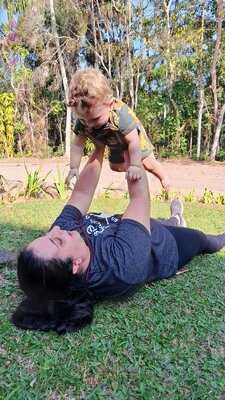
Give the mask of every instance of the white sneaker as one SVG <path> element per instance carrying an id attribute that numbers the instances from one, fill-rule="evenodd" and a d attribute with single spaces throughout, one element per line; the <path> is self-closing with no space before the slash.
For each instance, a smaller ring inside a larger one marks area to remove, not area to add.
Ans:
<path id="1" fill-rule="evenodd" d="M 185 220 L 183 216 L 183 204 L 181 200 L 177 198 L 172 200 L 171 203 L 170 207 L 171 217 L 178 217 L 180 221 L 180 222 L 179 226 L 184 227 L 188 226 L 187 225 Z"/>

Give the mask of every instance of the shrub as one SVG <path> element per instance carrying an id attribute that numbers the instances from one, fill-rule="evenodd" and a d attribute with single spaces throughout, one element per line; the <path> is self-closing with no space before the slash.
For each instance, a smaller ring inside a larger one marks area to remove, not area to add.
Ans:
<path id="1" fill-rule="evenodd" d="M 15 95 L 12 93 L 2 92 L 4 93 L 0 93 L 0 155 L 10 157 L 12 157 L 14 153 L 14 137 L 15 117 L 14 119 L 15 113 Z"/>
<path id="2" fill-rule="evenodd" d="M 27 175 L 27 181 L 25 187 L 25 196 L 28 198 L 34 197 L 35 198 L 40 197 L 40 195 L 45 193 L 44 189 L 42 187 L 48 176 L 51 172 L 51 171 L 48 172 L 44 178 L 41 178 L 39 174 L 40 174 L 40 169 L 35 170 L 31 172 L 29 172 L 25 164 L 25 167 Z"/>
<path id="3" fill-rule="evenodd" d="M 63 174 L 62 175 L 59 169 L 57 171 L 57 175 L 54 179 L 54 187 L 56 188 L 58 195 L 60 199 L 65 200 L 67 197 L 67 192 L 66 188 L 65 181 Z"/>

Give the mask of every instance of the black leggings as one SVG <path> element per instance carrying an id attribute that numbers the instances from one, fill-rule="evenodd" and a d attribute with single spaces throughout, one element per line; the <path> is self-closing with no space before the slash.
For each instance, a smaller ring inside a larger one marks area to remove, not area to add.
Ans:
<path id="1" fill-rule="evenodd" d="M 170 220 L 162 222 L 164 226 L 168 229 L 175 239 L 177 244 L 179 259 L 178 264 L 178 268 L 185 266 L 193 257 L 201 254 L 217 252 L 225 246 L 225 233 L 220 235 L 211 235 L 205 234 L 198 230 L 192 229 L 176 226 L 170 226 L 174 224 L 171 217 Z M 173 222 L 170 225 L 169 221 Z"/>

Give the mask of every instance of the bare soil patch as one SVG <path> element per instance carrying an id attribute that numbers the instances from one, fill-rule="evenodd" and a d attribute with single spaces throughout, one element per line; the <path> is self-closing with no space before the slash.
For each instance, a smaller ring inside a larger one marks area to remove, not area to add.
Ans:
<path id="1" fill-rule="evenodd" d="M 188 159 L 174 160 L 162 160 L 162 163 L 170 178 L 172 190 L 177 192 L 186 193 L 195 190 L 197 195 L 201 195 L 205 187 L 206 189 L 225 194 L 225 162 L 213 162 L 193 161 Z M 40 175 L 44 177 L 50 170 L 51 172 L 47 181 L 52 182 L 57 175 L 57 169 L 66 176 L 68 169 L 69 160 L 63 157 L 57 157 L 59 158 L 45 159 L 26 158 L 22 159 L 8 159 L 0 160 L 0 173 L 8 179 L 16 179 L 26 181 L 26 176 L 25 163 L 29 171 L 40 168 Z M 100 180 L 97 191 L 98 194 L 108 189 L 118 193 L 126 191 L 126 184 L 124 174 L 111 171 L 107 160 L 105 160 L 103 166 L 102 174 Z M 152 192 L 156 193 L 161 191 L 161 186 L 158 180 L 150 174 L 148 174 L 149 182 Z M 85 157 L 82 161 L 82 166 L 85 162 Z"/>

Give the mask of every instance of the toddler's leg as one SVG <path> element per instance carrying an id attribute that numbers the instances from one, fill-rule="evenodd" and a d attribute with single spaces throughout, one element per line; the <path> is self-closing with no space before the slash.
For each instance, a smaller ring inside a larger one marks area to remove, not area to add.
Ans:
<path id="1" fill-rule="evenodd" d="M 145 169 L 149 172 L 156 176 L 160 181 L 163 187 L 166 191 L 168 191 L 170 187 L 170 183 L 166 173 L 165 173 L 164 169 L 158 160 L 156 160 L 154 155 L 153 153 L 151 154 L 145 158 L 142 159 L 142 162 Z"/>
<path id="2" fill-rule="evenodd" d="M 157 219 L 162 225 L 167 226 L 173 226 L 177 227 L 180 226 L 180 222 L 179 217 L 175 216 L 173 216 L 168 219 Z"/>
<path id="3" fill-rule="evenodd" d="M 154 174 L 155 166 L 155 161 L 158 161 L 154 159 L 153 159 L 151 155 L 148 156 L 144 158 L 142 158 L 142 162 L 145 169 L 147 171 Z"/>

